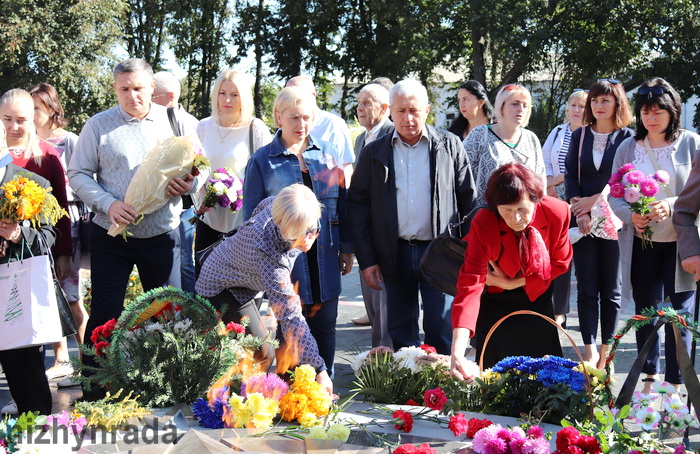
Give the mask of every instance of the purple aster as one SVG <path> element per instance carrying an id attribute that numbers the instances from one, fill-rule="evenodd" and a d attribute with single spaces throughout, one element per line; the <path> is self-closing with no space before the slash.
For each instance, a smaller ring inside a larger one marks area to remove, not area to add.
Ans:
<path id="1" fill-rule="evenodd" d="M 226 194 L 222 194 L 219 198 L 218 202 L 219 206 L 223 207 L 227 207 L 230 206 L 231 202 L 229 198 Z"/>
<path id="2" fill-rule="evenodd" d="M 622 182 L 626 184 L 638 184 L 646 178 L 644 174 L 640 171 L 636 170 L 631 171 L 626 173 L 622 178 Z"/>
<path id="3" fill-rule="evenodd" d="M 496 438 L 488 441 L 485 443 L 483 453 L 486 454 L 504 454 L 508 452 L 508 447 L 506 441 L 500 438 Z"/>
<path id="4" fill-rule="evenodd" d="M 654 175 L 654 177 L 659 183 L 664 184 L 668 184 L 670 180 L 670 176 L 668 172 L 664 170 L 658 170 Z"/>
<path id="5" fill-rule="evenodd" d="M 612 197 L 617 198 L 622 198 L 624 195 L 625 188 L 623 184 L 619 182 L 615 182 L 617 183 L 613 183 L 610 187 L 610 193 Z"/>
<path id="6" fill-rule="evenodd" d="M 618 172 L 613 173 L 608 182 L 608 184 L 612 186 L 614 184 L 620 182 L 621 178 L 621 175 L 618 170 Z"/>
<path id="7" fill-rule="evenodd" d="M 658 183 L 653 179 L 649 178 L 644 180 L 639 183 L 640 189 L 641 194 L 647 197 L 654 197 L 658 193 L 659 187 Z"/>
<path id="8" fill-rule="evenodd" d="M 631 204 L 635 203 L 639 200 L 640 196 L 640 192 L 638 188 L 636 187 L 627 187 L 629 188 L 625 189 L 624 196 L 625 201 L 626 201 Z"/>
<path id="9" fill-rule="evenodd" d="M 628 172 L 634 169 L 634 165 L 630 163 L 628 163 L 619 168 L 617 172 L 621 175 L 623 175 Z"/>

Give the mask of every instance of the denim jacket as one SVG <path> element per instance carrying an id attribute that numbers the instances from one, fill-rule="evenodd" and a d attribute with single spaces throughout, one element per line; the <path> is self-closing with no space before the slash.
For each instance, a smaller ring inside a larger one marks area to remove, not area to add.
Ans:
<path id="1" fill-rule="evenodd" d="M 321 301 L 326 301 L 338 297 L 341 290 L 339 260 L 339 252 L 352 252 L 346 212 L 346 191 L 342 169 L 337 166 L 333 144 L 309 137 L 309 143 L 303 154 L 312 182 L 313 191 L 322 204 L 321 219 L 321 231 L 317 243 Z M 301 169 L 297 157 L 285 149 L 281 141 L 281 133 L 279 130 L 271 143 L 257 150 L 248 162 L 245 174 L 243 194 L 243 218 L 248 219 L 259 202 L 268 197 L 276 195 L 284 188 L 295 183 L 304 184 Z M 292 281 L 299 283 L 298 291 L 303 303 L 308 304 L 313 303 L 312 298 L 309 269 L 306 254 L 302 254 L 296 261 L 292 274 Z"/>

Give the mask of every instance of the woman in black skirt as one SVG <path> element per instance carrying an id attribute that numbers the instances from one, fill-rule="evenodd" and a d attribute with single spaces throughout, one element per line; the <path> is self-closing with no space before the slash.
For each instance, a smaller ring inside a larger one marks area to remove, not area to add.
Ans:
<path id="1" fill-rule="evenodd" d="M 500 318 L 518 310 L 531 310 L 553 318 L 551 281 L 568 269 L 572 256 L 572 247 L 568 237 L 570 214 L 567 204 L 559 200 L 545 195 L 541 177 L 520 164 L 512 163 L 501 166 L 490 176 L 484 196 L 488 207 L 477 213 L 473 220 L 467 239 L 468 245 L 464 263 L 460 271 L 452 312 L 453 339 L 450 371 L 458 378 L 466 379 L 465 354 L 469 338 L 476 333 L 477 343 L 477 358 L 479 358 L 487 332 Z M 519 355 L 537 357 L 562 354 L 556 327 L 539 317 L 522 315 L 508 319 L 495 331 L 485 350 L 484 367 L 488 368 L 505 357 Z"/>

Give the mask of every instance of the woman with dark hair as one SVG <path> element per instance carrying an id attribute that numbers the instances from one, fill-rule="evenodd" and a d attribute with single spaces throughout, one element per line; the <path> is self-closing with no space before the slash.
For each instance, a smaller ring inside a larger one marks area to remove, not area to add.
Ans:
<path id="1" fill-rule="evenodd" d="M 612 165 L 617 149 L 623 141 L 633 135 L 633 131 L 626 127 L 633 119 L 623 86 L 617 79 L 601 79 L 590 87 L 586 104 L 583 121 L 587 125 L 573 132 L 565 163 L 566 169 L 565 181 L 566 197 L 570 201 L 572 214 L 576 217 L 574 224 L 585 236 L 574 244 L 574 260 L 577 282 L 579 319 L 584 346 L 584 359 L 602 368 L 609 347 L 607 343 L 611 338 L 616 328 L 621 307 L 619 257 L 619 248 L 616 239 L 600 238 L 592 235 L 591 209 L 610 179 Z M 596 347 L 599 313 L 601 329 L 601 348 L 599 353 Z"/>
<path id="2" fill-rule="evenodd" d="M 623 199 L 609 197 L 610 204 L 615 213 L 624 223 L 618 237 L 621 258 L 623 295 L 633 296 L 636 314 L 648 307 L 655 308 L 668 297 L 677 312 L 691 312 L 695 286 L 694 276 L 683 270 L 677 248 L 677 236 L 671 218 L 677 196 L 684 187 L 689 175 L 693 156 L 700 147 L 700 135 L 680 129 L 681 105 L 680 97 L 670 84 L 661 78 L 654 78 L 641 85 L 637 92 L 635 102 L 635 115 L 637 119 L 636 135 L 622 143 L 617 152 L 612 169 L 616 171 L 628 162 L 636 169 L 650 176 L 662 170 L 668 173 L 669 183 L 657 193 L 650 213 L 644 216 L 634 213 Z M 678 388 L 683 381 L 676 358 L 676 344 L 673 332 L 668 326 L 665 333 L 666 367 L 665 380 Z M 642 369 L 645 374 L 643 393 L 649 393 L 660 369 L 660 341 L 658 335 Z M 652 326 L 648 325 L 636 331 L 637 349 L 641 349 L 649 337 Z M 648 226 L 652 229 L 652 247 L 642 248 L 641 231 Z M 681 331 L 686 350 L 690 349 L 691 336 L 686 329 Z"/>
<path id="3" fill-rule="evenodd" d="M 462 139 L 466 138 L 469 133 L 474 128 L 478 126 L 492 123 L 495 117 L 494 110 L 488 99 L 485 89 L 480 83 L 474 80 L 470 80 L 463 83 L 458 90 L 458 99 L 460 114 L 453 121 L 448 130 Z"/>
<path id="4" fill-rule="evenodd" d="M 510 163 L 497 168 L 489 179 L 485 195 L 488 208 L 480 210 L 473 219 L 467 239 L 468 246 L 464 263 L 460 271 L 452 311 L 453 336 L 451 362 L 451 373 L 461 379 L 469 378 L 465 366 L 465 353 L 469 337 L 476 334 L 478 359 L 481 355 L 485 336 L 490 328 L 503 317 L 518 310 L 531 310 L 553 318 L 551 281 L 568 269 L 572 255 L 572 247 L 568 237 L 570 214 L 566 203 L 545 195 L 541 177 L 520 163 Z M 537 357 L 562 354 L 556 328 L 541 318 L 520 316 L 508 319 L 495 331 L 488 344 L 484 356 L 484 368 L 490 367 L 505 357 L 523 355 Z"/>

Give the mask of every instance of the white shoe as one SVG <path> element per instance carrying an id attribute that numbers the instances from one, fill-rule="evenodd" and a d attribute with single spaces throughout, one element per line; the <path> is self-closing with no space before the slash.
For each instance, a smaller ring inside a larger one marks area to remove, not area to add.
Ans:
<path id="1" fill-rule="evenodd" d="M 60 380 L 56 383 L 58 388 L 63 388 L 76 387 L 81 386 L 81 384 L 74 376 L 70 376 Z"/>
<path id="2" fill-rule="evenodd" d="M 0 411 L 0 413 L 5 414 L 17 414 L 18 412 L 18 408 L 14 400 L 15 399 L 13 399 L 4 406 Z"/>
<path id="3" fill-rule="evenodd" d="M 45 371 L 48 380 L 52 380 L 58 378 L 64 377 L 70 375 L 74 372 L 72 365 L 68 362 L 62 362 L 52 367 Z"/>

